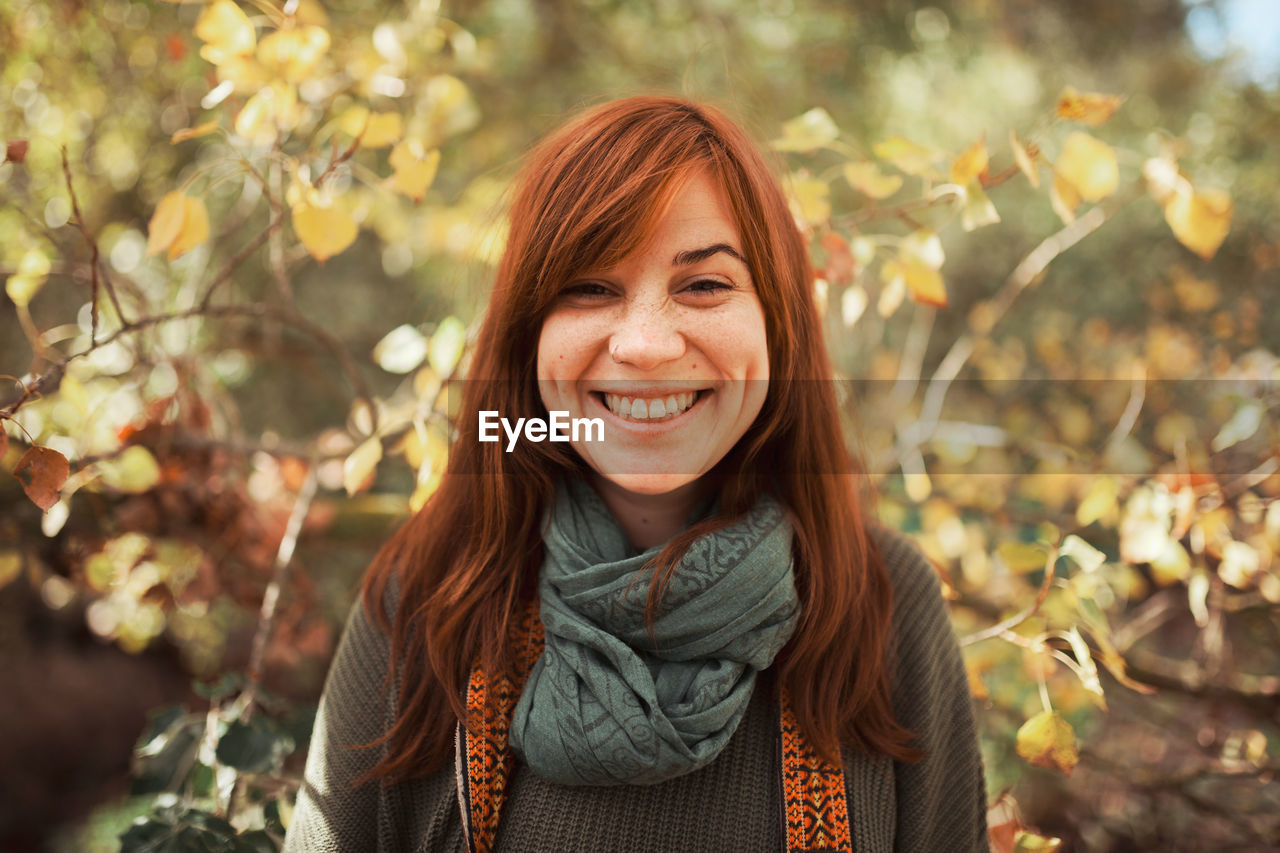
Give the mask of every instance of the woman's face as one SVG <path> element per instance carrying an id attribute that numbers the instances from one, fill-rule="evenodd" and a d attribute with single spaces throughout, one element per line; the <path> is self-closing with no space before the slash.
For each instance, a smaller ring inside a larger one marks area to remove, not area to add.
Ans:
<path id="1" fill-rule="evenodd" d="M 604 423 L 603 441 L 575 440 L 572 446 L 599 475 L 630 492 L 649 495 L 666 494 L 698 480 L 728 453 L 758 415 L 766 396 L 769 365 L 764 314 L 723 189 L 708 175 L 700 171 L 691 176 L 678 191 L 648 239 L 614 268 L 590 271 L 566 283 L 541 328 L 536 367 L 541 397 L 548 411 L 568 411 L 570 418 L 600 418 Z"/>

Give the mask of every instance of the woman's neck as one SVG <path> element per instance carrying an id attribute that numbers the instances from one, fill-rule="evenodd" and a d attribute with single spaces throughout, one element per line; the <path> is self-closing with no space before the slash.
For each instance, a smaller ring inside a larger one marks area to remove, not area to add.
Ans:
<path id="1" fill-rule="evenodd" d="M 589 480 L 621 527 L 632 545 L 642 551 L 665 543 L 684 530 L 697 503 L 705 496 L 707 487 L 702 478 L 668 493 L 650 495 L 631 492 L 592 472 Z"/>

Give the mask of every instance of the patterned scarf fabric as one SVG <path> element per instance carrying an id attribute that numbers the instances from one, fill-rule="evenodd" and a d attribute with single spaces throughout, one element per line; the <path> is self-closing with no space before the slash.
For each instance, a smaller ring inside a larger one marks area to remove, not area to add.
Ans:
<path id="1" fill-rule="evenodd" d="M 563 784 L 653 784 L 690 772 L 716 758 L 744 716 L 758 672 L 768 667 L 793 632 L 800 612 L 791 563 L 791 528 L 779 503 L 767 496 L 735 524 L 694 541 L 674 571 L 651 634 L 643 619 L 651 572 L 643 567 L 661 548 L 636 554 L 600 497 L 585 482 L 573 481 L 560 485 L 544 533 L 546 553 L 539 584 L 546 647 L 528 677 L 513 715 L 509 737 L 513 751 L 541 777 Z"/>

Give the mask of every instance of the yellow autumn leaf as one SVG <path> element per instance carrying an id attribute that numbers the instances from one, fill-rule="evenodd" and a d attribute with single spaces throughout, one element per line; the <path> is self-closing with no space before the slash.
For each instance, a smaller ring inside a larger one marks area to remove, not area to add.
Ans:
<path id="1" fill-rule="evenodd" d="M 258 47 L 257 54 L 259 62 L 269 69 L 275 69 L 288 81 L 295 84 L 303 81 L 321 60 L 330 46 L 330 34 L 321 26 L 296 26 L 291 28 L 279 30 L 264 37 Z"/>
<path id="2" fill-rule="evenodd" d="M 195 35 L 206 44 L 200 50 L 201 57 L 215 65 L 220 65 L 234 57 L 252 54 L 256 45 L 256 34 L 253 24 L 243 10 L 231 0 L 215 0 L 202 10 L 194 29 Z"/>
<path id="3" fill-rule="evenodd" d="M 201 199 L 183 195 L 184 213 L 181 227 L 177 236 L 168 248 L 168 258 L 173 260 L 206 241 L 209 236 L 209 221 L 206 207 Z"/>
<path id="4" fill-rule="evenodd" d="M 1075 211 L 1081 202 L 1080 196 L 1074 185 L 1059 174 L 1055 173 L 1050 189 L 1050 202 L 1054 210 L 1065 224 L 1072 224 L 1075 220 Z"/>
<path id="5" fill-rule="evenodd" d="M 1072 184 L 1082 199 L 1091 202 L 1096 202 L 1113 194 L 1118 186 L 1118 165 L 1114 150 L 1107 144 L 1083 132 L 1075 131 L 1067 137 L 1055 166 L 1056 174 Z"/>
<path id="6" fill-rule="evenodd" d="M 51 264 L 47 256 L 40 249 L 32 247 L 26 251 L 20 261 L 16 272 L 6 280 L 6 293 L 15 305 L 26 306 L 43 285 L 51 269 Z"/>
<path id="7" fill-rule="evenodd" d="M 1026 574 L 1032 572 L 1045 570 L 1049 553 L 1048 549 L 1041 544 L 1013 541 L 1007 541 L 1000 544 L 997 549 L 997 555 L 1004 564 L 1012 572 L 1016 574 Z"/>
<path id="8" fill-rule="evenodd" d="M 389 181 L 392 188 L 417 202 L 421 200 L 436 176 L 441 155 L 437 148 L 425 153 L 419 140 L 410 139 L 400 142 L 393 148 L 388 160 L 394 172 Z"/>
<path id="9" fill-rule="evenodd" d="M 212 133 L 216 131 L 219 123 L 216 118 L 193 127 L 181 129 L 173 133 L 171 137 L 171 144 L 177 144 L 184 141 L 204 136 Z"/>
<path id="10" fill-rule="evenodd" d="M 847 162 L 842 169 L 844 177 L 851 187 L 869 197 L 877 200 L 886 198 L 897 192 L 903 184 L 902 175 L 885 175 L 873 162 Z"/>
<path id="11" fill-rule="evenodd" d="M 901 256 L 897 259 L 884 262 L 882 269 L 882 277 L 887 283 L 888 288 L 905 286 L 906 290 L 916 302 L 944 308 L 947 304 L 947 297 L 944 282 L 938 270 L 914 257 Z"/>
<path id="12" fill-rule="evenodd" d="M 965 186 L 964 201 L 962 207 L 962 226 L 965 231 L 971 231 L 984 226 L 1000 222 L 1000 217 L 994 205 L 985 193 L 980 180 L 976 177 Z"/>
<path id="13" fill-rule="evenodd" d="M 1186 247 L 1206 260 L 1214 256 L 1229 232 L 1233 211 L 1233 204 L 1230 195 L 1224 191 L 1215 189 L 1199 190 L 1184 182 L 1180 184 L 1164 205 L 1165 217 L 1176 238 Z"/>
<path id="14" fill-rule="evenodd" d="M 301 116 L 295 88 L 287 83 L 277 81 L 260 89 L 248 99 L 237 115 L 234 124 L 235 132 L 258 146 L 271 145 L 281 130 L 290 130 Z"/>
<path id="15" fill-rule="evenodd" d="M 336 207 L 319 207 L 301 203 L 292 208 L 292 220 L 294 229 L 307 251 L 320 263 L 348 248 L 358 236 L 358 227 L 351 215 Z"/>
<path id="16" fill-rule="evenodd" d="M 1166 540 L 1163 550 L 1154 558 L 1150 562 L 1153 578 L 1159 586 L 1167 586 L 1177 582 L 1185 582 L 1191 574 L 1192 568 L 1190 556 L 1180 542 L 1170 538 Z"/>
<path id="17" fill-rule="evenodd" d="M 963 153 L 955 159 L 951 167 L 951 181 L 963 187 L 968 185 L 982 174 L 988 170 L 989 158 L 984 137 L 979 139 Z"/>
<path id="18" fill-rule="evenodd" d="M 147 251 L 151 255 L 167 250 L 169 259 L 173 260 L 208 239 L 209 233 L 209 221 L 206 208 L 202 200 L 188 196 L 179 189 L 165 195 L 159 203 L 150 221 Z"/>
<path id="19" fill-rule="evenodd" d="M 1035 158 L 1038 152 L 1034 145 L 1023 145 L 1014 131 L 1010 129 L 1010 144 L 1016 164 L 1034 188 L 1038 188 L 1040 184 L 1039 172 L 1035 164 Z"/>
<path id="20" fill-rule="evenodd" d="M 186 213 L 186 208 L 184 200 L 185 194 L 178 190 L 167 193 L 158 203 L 148 226 L 148 235 L 147 254 L 153 255 L 165 250 L 173 243 L 181 230 Z"/>
<path id="21" fill-rule="evenodd" d="M 796 180 L 793 186 L 794 197 L 799 214 L 807 223 L 814 224 L 826 221 L 831 216 L 831 206 L 828 198 L 830 189 L 826 182 L 812 178 L 805 177 Z"/>
<path id="22" fill-rule="evenodd" d="M 873 151 L 876 156 L 891 163 L 902 171 L 913 175 L 922 176 L 932 171 L 932 167 L 941 157 L 941 153 L 934 149 L 911 141 L 901 137 L 893 137 L 873 145 Z"/>
<path id="23" fill-rule="evenodd" d="M 1111 515 L 1118 507 L 1118 484 L 1114 478 L 1103 476 L 1092 480 L 1084 497 L 1076 510 L 1076 521 L 1083 527 Z"/>
<path id="24" fill-rule="evenodd" d="M 1126 98 L 1121 96 L 1098 93 L 1085 93 L 1079 92 L 1071 86 L 1066 86 L 1059 97 L 1056 111 L 1059 118 L 1076 121 L 1091 126 L 1098 126 L 1109 120 Z"/>
<path id="25" fill-rule="evenodd" d="M 1016 737 L 1016 748 L 1019 755 L 1032 764 L 1060 771 L 1069 776 L 1078 762 L 1074 730 L 1070 724 L 1055 711 L 1044 711 L 1030 719 L 1020 727 Z"/>
<path id="26" fill-rule="evenodd" d="M 353 495 L 367 486 L 382 458 L 383 450 L 380 438 L 374 435 L 361 443 L 344 461 L 343 472 L 343 483 L 348 495 Z"/>
<path id="27" fill-rule="evenodd" d="M 770 144 L 774 150 L 792 152 L 809 152 L 828 144 L 838 137 L 839 131 L 833 119 L 825 109 L 815 108 L 784 123 L 782 128 L 783 136 L 779 139 L 773 140 Z"/>
<path id="28" fill-rule="evenodd" d="M 348 109 L 340 120 L 340 128 L 351 137 L 360 137 L 360 147 L 373 149 L 386 147 L 395 143 L 403 136 L 403 121 L 400 115 L 394 112 L 371 113 L 365 106 L 358 105 Z"/>
<path id="29" fill-rule="evenodd" d="M 1012 853 L 1051 853 L 1060 849 L 1062 844 L 1062 839 L 1054 837 L 1045 837 L 1021 828 L 1017 833 Z"/>

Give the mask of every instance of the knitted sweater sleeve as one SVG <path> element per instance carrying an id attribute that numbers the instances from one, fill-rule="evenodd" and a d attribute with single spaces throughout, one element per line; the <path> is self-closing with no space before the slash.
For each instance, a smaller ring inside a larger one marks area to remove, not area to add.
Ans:
<path id="1" fill-rule="evenodd" d="M 897 532 L 881 531 L 880 543 L 894 589 L 894 623 L 897 640 L 894 703 L 899 721 L 918 735 L 915 744 L 927 754 L 918 763 L 895 762 L 897 821 L 894 849 L 898 851 L 988 851 L 985 782 L 968 679 L 937 575 L 928 560 L 908 538 Z"/>
<path id="2" fill-rule="evenodd" d="M 378 849 L 379 786 L 375 780 L 356 787 L 354 783 L 381 758 L 382 748 L 358 749 L 353 747 L 378 739 L 384 732 L 385 698 L 383 683 L 389 656 L 387 637 L 368 617 L 359 598 L 351 610 L 324 687 L 315 722 L 301 787 L 282 853 L 343 853 L 349 851 Z"/>

